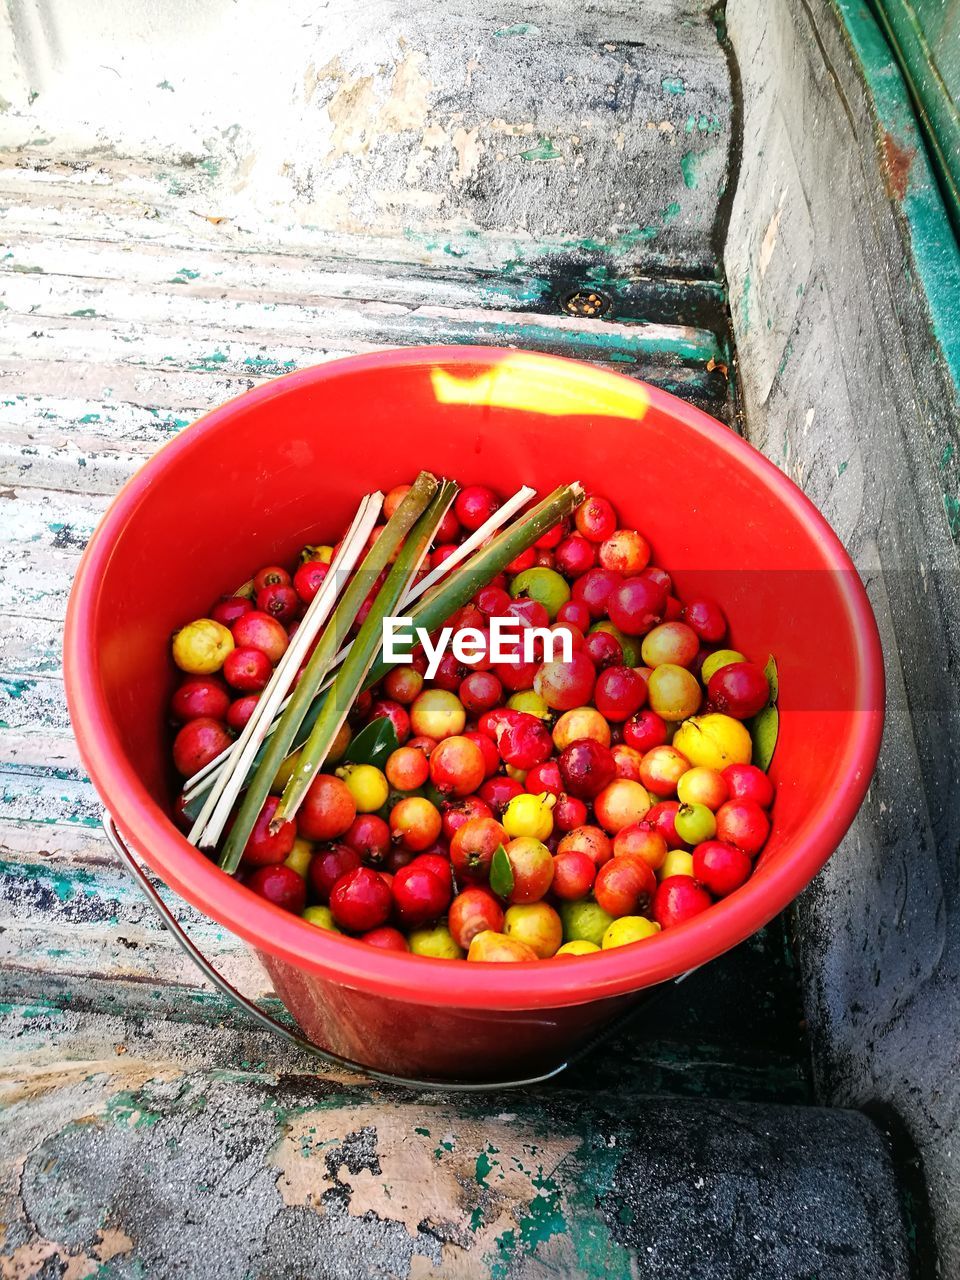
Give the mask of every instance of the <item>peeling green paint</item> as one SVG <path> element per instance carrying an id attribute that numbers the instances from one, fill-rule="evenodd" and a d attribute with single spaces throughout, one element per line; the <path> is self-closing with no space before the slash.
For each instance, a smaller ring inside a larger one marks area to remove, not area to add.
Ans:
<path id="1" fill-rule="evenodd" d="M 844 460 L 839 462 L 837 466 L 837 474 L 838 478 L 842 477 L 845 472 L 848 468 L 848 461 Z"/>
<path id="2" fill-rule="evenodd" d="M 701 153 L 689 149 L 681 155 L 680 166 L 685 186 L 689 189 L 697 189 L 699 178 L 698 173 L 701 160 Z"/>
<path id="3" fill-rule="evenodd" d="M 174 92 L 174 87 L 168 80 L 163 80 L 155 86 L 159 89 Z"/>
<path id="4" fill-rule="evenodd" d="M 556 148 L 551 139 L 541 137 L 536 146 L 520 153 L 522 159 L 526 161 L 550 161 L 562 158 L 562 153 Z"/>
<path id="5" fill-rule="evenodd" d="M 953 458 L 955 453 L 955 446 L 951 441 L 943 449 L 939 462 L 939 466 L 941 469 L 949 465 Z"/>
<path id="6" fill-rule="evenodd" d="M 70 313 L 71 317 L 84 318 L 96 318 L 98 314 L 94 309 L 90 308 L 76 310 Z"/>
<path id="7" fill-rule="evenodd" d="M 952 535 L 957 536 L 960 531 L 960 500 L 955 495 L 949 494 L 943 494 L 943 501 L 944 508 Z"/>
<path id="8" fill-rule="evenodd" d="M 663 92 L 673 95 L 685 95 L 685 85 L 683 80 L 677 76 L 672 78 L 664 78 L 660 81 Z"/>
<path id="9" fill-rule="evenodd" d="M 519 22 L 506 27 L 501 28 L 494 32 L 495 38 L 506 38 L 518 36 L 539 36 L 542 30 L 533 23 Z"/>

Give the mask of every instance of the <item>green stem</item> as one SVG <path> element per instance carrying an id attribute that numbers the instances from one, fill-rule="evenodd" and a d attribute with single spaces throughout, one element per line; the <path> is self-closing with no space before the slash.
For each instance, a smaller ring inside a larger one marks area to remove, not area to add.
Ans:
<path id="1" fill-rule="evenodd" d="M 272 821 L 271 829 L 279 828 L 281 823 L 294 817 L 312 782 L 321 768 L 340 729 L 360 691 L 366 676 L 382 645 L 382 624 L 384 618 L 392 615 L 411 582 L 421 560 L 449 506 L 457 487 L 450 482 L 444 482 L 439 492 L 406 541 L 337 674 L 309 736 L 300 753 L 295 771 L 290 777 Z"/>
<path id="2" fill-rule="evenodd" d="M 581 488 L 577 482 L 558 488 L 512 525 L 502 531 L 485 546 L 479 549 L 458 569 L 452 571 L 449 578 L 440 582 L 415 605 L 410 614 L 413 625 L 431 633 L 474 596 L 479 589 L 486 585 L 514 559 L 574 510 L 584 496 Z M 364 687 L 369 687 L 381 680 L 390 669 L 390 664 L 380 661 L 370 672 Z"/>
<path id="3" fill-rule="evenodd" d="M 346 586 L 276 727 L 265 743 L 233 825 L 224 844 L 219 865 L 230 874 L 236 870 L 280 764 L 292 748 L 299 729 L 334 658 L 345 640 L 370 587 L 415 525 L 437 491 L 437 479 L 428 472 L 421 472 Z"/>

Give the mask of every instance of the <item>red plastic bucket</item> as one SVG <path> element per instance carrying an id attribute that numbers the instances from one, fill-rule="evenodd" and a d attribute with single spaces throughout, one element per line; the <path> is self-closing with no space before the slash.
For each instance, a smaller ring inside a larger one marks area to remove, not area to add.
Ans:
<path id="1" fill-rule="evenodd" d="M 256 948 L 285 1004 L 310 1037 L 335 1053 L 397 1076 L 512 1080 L 553 1067 L 637 999 L 636 992 L 699 966 L 749 936 L 789 903 L 821 868 L 850 825 L 871 778 L 882 730 L 883 676 L 877 628 L 859 577 L 829 525 L 789 479 L 728 429 L 667 393 L 581 364 L 540 355 L 469 348 L 390 351 L 334 362 L 281 378 L 219 408 L 163 448 L 122 490 L 86 549 L 71 596 L 64 643 L 68 702 L 83 761 L 124 837 L 168 886 Z M 702 916 L 641 944 L 578 960 L 502 966 L 453 963 L 385 952 L 317 929 L 255 897 L 190 846 L 167 816 L 173 789 L 165 721 L 174 676 L 166 658 L 170 633 L 258 563 L 290 560 L 304 543 L 330 540 L 346 525 L 362 493 L 407 480 L 421 467 L 510 492 L 526 481 L 543 493 L 573 478 L 609 496 L 628 524 L 642 528 L 684 595 L 702 593 L 722 599 L 736 644 L 762 661 L 771 652 L 779 664 L 781 729 L 771 774 L 778 787 L 773 832 L 751 881 Z"/>

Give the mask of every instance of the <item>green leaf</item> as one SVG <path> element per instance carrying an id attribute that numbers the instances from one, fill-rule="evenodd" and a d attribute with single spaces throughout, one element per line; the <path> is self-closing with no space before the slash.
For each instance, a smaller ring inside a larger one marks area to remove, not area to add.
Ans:
<path id="1" fill-rule="evenodd" d="M 344 761 L 348 763 L 368 764 L 381 768 L 388 758 L 399 746 L 399 742 L 395 727 L 391 719 L 385 716 L 380 716 L 370 722 L 352 739 L 344 755 Z"/>
<path id="2" fill-rule="evenodd" d="M 515 881 L 513 870 L 504 846 L 500 844 L 494 853 L 491 863 L 489 881 L 491 890 L 500 897 L 507 898 L 513 890 Z"/>
<path id="3" fill-rule="evenodd" d="M 749 726 L 753 747 L 752 762 L 759 768 L 766 772 L 769 768 L 776 747 L 779 730 L 779 713 L 776 705 L 769 705 L 752 719 Z"/>
<path id="4" fill-rule="evenodd" d="M 772 704 L 778 702 L 779 686 L 778 670 L 776 660 L 772 654 L 768 659 L 766 666 L 764 668 L 764 674 L 767 679 L 770 691 L 769 696 L 769 700 Z"/>

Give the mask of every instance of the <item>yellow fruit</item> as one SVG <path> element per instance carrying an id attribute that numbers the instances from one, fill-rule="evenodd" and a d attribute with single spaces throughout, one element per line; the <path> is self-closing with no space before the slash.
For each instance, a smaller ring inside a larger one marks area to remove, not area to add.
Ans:
<path id="1" fill-rule="evenodd" d="M 604 933 L 602 944 L 604 950 L 631 944 L 653 936 L 660 932 L 660 925 L 642 916 L 623 916 L 613 921 Z"/>
<path id="2" fill-rule="evenodd" d="M 589 954 L 599 952 L 601 948 L 593 943 L 582 939 L 578 939 L 565 943 L 559 948 L 555 954 L 555 958 L 562 956 L 576 956 Z"/>
<path id="3" fill-rule="evenodd" d="M 691 853 L 682 849 L 668 850 L 664 861 L 656 874 L 662 880 L 674 875 L 682 875 L 693 876 L 693 858 Z"/>
<path id="4" fill-rule="evenodd" d="M 595 902 L 583 899 L 578 901 L 560 903 L 559 911 L 564 929 L 564 937 L 567 943 L 588 942 L 599 949 L 604 933 L 614 919 Z"/>
<path id="5" fill-rule="evenodd" d="M 415 954 L 442 959 L 462 959 L 465 953 L 456 943 L 445 925 L 439 924 L 433 927 L 415 930 L 410 933 L 408 940 L 410 951 Z"/>
<path id="6" fill-rule="evenodd" d="M 271 793 L 277 795 L 282 794 L 290 778 L 296 769 L 300 752 L 295 752 L 283 761 L 279 767 L 271 785 Z"/>
<path id="7" fill-rule="evenodd" d="M 594 798 L 594 811 L 598 822 L 608 834 L 615 834 L 625 827 L 641 821 L 651 807 L 650 795 L 641 783 L 625 778 L 617 778 Z"/>
<path id="8" fill-rule="evenodd" d="M 562 943 L 563 930 L 560 915 L 546 902 L 535 903 L 510 905 L 505 913 L 503 931 L 507 936 L 524 943 L 532 948 L 540 959 L 545 959 L 554 955 Z"/>
<path id="9" fill-rule="evenodd" d="M 561 751 L 572 742 L 584 738 L 594 739 L 604 746 L 609 746 L 611 742 L 611 731 L 608 722 L 594 707 L 586 706 L 573 709 L 562 714 L 554 725 L 553 740 L 557 750 Z"/>
<path id="10" fill-rule="evenodd" d="M 556 802 L 556 797 L 550 793 L 544 792 L 538 795 L 526 793 L 515 796 L 510 800 L 502 817 L 502 824 L 508 835 L 512 838 L 527 836 L 541 841 L 545 840 L 552 834 L 553 828 L 552 810 Z"/>
<path id="11" fill-rule="evenodd" d="M 309 923 L 319 928 L 334 932 L 341 932 L 335 923 L 329 907 L 316 905 L 307 907 L 302 914 L 302 918 Z"/>
<path id="12" fill-rule="evenodd" d="M 541 696 L 531 689 L 515 693 L 508 699 L 507 706 L 518 711 L 533 715 L 543 720 L 549 720 L 552 714 L 551 710 Z"/>
<path id="13" fill-rule="evenodd" d="M 708 684 L 709 680 L 716 671 L 727 665 L 747 661 L 745 655 L 732 649 L 722 649 L 714 652 L 707 656 L 702 665 L 701 674 L 701 679 L 704 685 Z"/>
<path id="14" fill-rule="evenodd" d="M 358 812 L 363 813 L 375 812 L 385 804 L 389 795 L 389 784 L 383 772 L 374 766 L 367 764 L 351 764 L 336 770 L 337 774 L 345 783 L 353 798 Z"/>
<path id="15" fill-rule="evenodd" d="M 411 726 L 415 735 L 431 737 L 439 741 L 447 737 L 461 734 L 466 724 L 466 711 L 456 695 L 449 691 L 434 688 L 425 690 L 419 694 L 410 707 Z"/>
<path id="16" fill-rule="evenodd" d="M 747 764 L 751 762 L 752 744 L 749 733 L 741 722 L 729 716 L 717 712 L 685 720 L 674 735 L 673 746 L 695 766 L 703 766 L 721 771 L 731 764 Z"/>
<path id="17" fill-rule="evenodd" d="M 702 687 L 691 672 L 675 664 L 665 663 L 652 670 L 648 678 L 648 702 L 651 709 L 666 720 L 681 720 L 694 714 L 699 707 L 703 696 Z"/>
<path id="18" fill-rule="evenodd" d="M 285 865 L 296 871 L 301 877 L 305 878 L 313 855 L 313 844 L 302 838 L 297 838 L 289 855 L 285 860 Z"/>
<path id="19" fill-rule="evenodd" d="M 191 674 L 209 674 L 219 671 L 228 655 L 234 647 L 233 636 L 228 628 L 211 619 L 204 618 L 195 621 L 180 629 L 173 638 L 172 652 L 174 661 L 181 670 Z"/>

